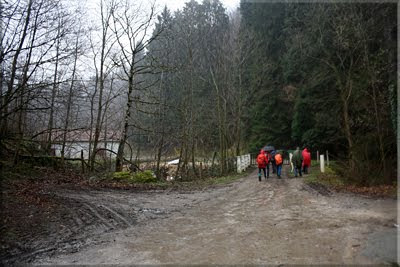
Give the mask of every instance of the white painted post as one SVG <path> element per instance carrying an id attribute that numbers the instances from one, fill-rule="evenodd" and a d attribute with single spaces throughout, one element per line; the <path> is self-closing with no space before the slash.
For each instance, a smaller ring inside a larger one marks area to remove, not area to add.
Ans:
<path id="1" fill-rule="evenodd" d="M 324 157 L 323 153 L 321 156 L 320 154 L 320 168 L 322 173 L 326 172 L 325 171 Z"/>
<path id="2" fill-rule="evenodd" d="M 241 165 L 240 156 L 237 156 L 237 173 L 241 173 Z"/>
<path id="3" fill-rule="evenodd" d="M 326 150 L 327 160 L 327 166 L 331 165 L 329 163 L 329 157 L 328 150 Z"/>

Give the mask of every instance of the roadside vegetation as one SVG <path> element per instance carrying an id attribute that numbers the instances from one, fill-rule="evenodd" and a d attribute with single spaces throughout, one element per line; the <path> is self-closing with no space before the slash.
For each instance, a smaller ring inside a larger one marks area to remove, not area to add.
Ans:
<path id="1" fill-rule="evenodd" d="M 330 162 L 330 166 L 325 166 L 325 171 L 323 174 L 320 170 L 320 165 L 316 161 L 312 161 L 312 166 L 309 174 L 305 178 L 305 183 L 310 184 L 316 184 L 324 186 L 339 192 L 349 192 L 368 196 L 377 197 L 384 197 L 397 198 L 397 182 L 395 181 L 391 184 L 371 184 L 367 186 L 357 183 L 357 180 L 351 178 L 340 174 L 342 170 L 341 164 L 335 161 Z"/>

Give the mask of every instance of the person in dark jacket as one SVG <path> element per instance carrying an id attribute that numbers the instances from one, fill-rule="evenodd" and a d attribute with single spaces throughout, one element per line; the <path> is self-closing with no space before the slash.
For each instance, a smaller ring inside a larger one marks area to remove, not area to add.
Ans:
<path id="1" fill-rule="evenodd" d="M 267 179 L 266 172 L 266 167 L 268 163 L 268 160 L 265 154 L 264 150 L 260 150 L 260 152 L 257 157 L 256 159 L 258 167 L 258 177 L 260 182 L 261 180 L 261 170 L 263 170 L 264 175 L 265 179 Z"/>
<path id="2" fill-rule="evenodd" d="M 270 152 L 271 156 L 271 161 L 272 169 L 272 173 L 276 173 L 276 165 L 275 160 L 276 150 L 273 150 Z"/>
<path id="3" fill-rule="evenodd" d="M 270 169 L 269 166 L 270 161 L 272 165 L 272 157 L 270 153 L 271 152 L 265 151 L 265 154 L 267 158 L 267 162 L 268 162 L 266 166 L 267 176 L 268 179 L 269 177 L 269 172 L 270 174 L 269 169 Z"/>
<path id="4" fill-rule="evenodd" d="M 296 178 L 297 176 L 297 171 L 299 174 L 301 178 L 302 176 L 302 167 L 303 157 L 299 147 L 297 147 L 293 154 L 292 158 L 292 162 L 294 166 L 294 172 Z"/>

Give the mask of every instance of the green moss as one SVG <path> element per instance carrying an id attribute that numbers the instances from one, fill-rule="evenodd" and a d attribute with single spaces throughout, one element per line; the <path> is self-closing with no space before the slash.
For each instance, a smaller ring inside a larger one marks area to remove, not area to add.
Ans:
<path id="1" fill-rule="evenodd" d="M 155 183 L 158 181 L 157 179 L 151 171 L 147 170 L 143 172 L 140 172 L 136 173 L 129 179 L 133 182 L 140 183 Z"/>
<path id="2" fill-rule="evenodd" d="M 124 181 L 130 183 L 157 183 L 158 181 L 151 171 L 147 170 L 146 171 L 134 173 L 126 172 L 115 172 L 112 177 L 115 180 Z"/>

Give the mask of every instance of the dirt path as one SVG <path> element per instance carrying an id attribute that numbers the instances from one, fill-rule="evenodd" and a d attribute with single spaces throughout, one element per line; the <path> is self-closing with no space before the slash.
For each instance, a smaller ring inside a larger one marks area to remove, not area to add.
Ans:
<path id="1" fill-rule="evenodd" d="M 65 238 L 63 243 L 55 243 L 54 253 L 37 253 L 33 263 L 38 264 L 193 264 L 287 264 L 331 263 L 344 264 L 358 263 L 363 264 L 396 261 L 395 254 L 391 253 L 385 258 L 378 253 L 373 242 L 368 240 L 377 235 L 378 241 L 385 242 L 384 251 L 392 250 L 396 253 L 396 243 L 393 249 L 393 234 L 385 234 L 389 241 L 379 238 L 379 233 L 384 232 L 396 233 L 396 200 L 386 199 L 373 199 L 346 194 L 333 193 L 323 188 L 315 188 L 304 185 L 302 179 L 287 179 L 284 170 L 283 179 L 278 180 L 275 176 L 266 181 L 258 182 L 256 172 L 228 186 L 206 190 L 202 192 L 186 193 L 169 192 L 135 193 L 120 191 L 102 191 L 76 192 L 66 190 L 56 193 L 57 196 L 75 203 L 75 208 L 71 208 L 71 215 L 77 215 L 70 223 L 70 231 L 75 233 L 74 237 L 80 245 L 71 250 L 60 250 L 56 247 L 66 243 L 71 247 L 71 241 Z M 92 223 L 83 223 L 91 219 Z M 377 255 L 367 251 L 375 251 Z"/>

